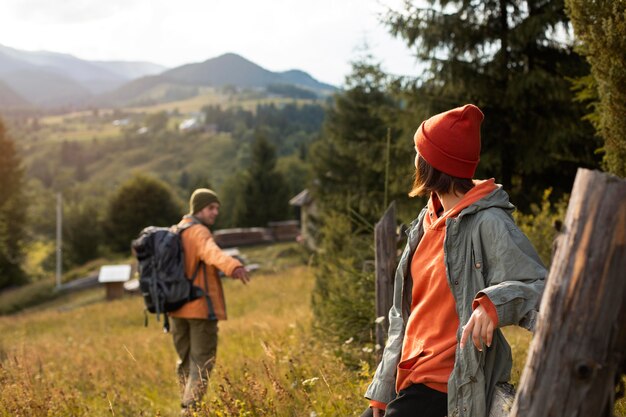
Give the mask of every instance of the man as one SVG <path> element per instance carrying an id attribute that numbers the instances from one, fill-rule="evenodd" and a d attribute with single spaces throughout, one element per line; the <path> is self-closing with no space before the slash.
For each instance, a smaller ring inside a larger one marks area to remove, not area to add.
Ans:
<path id="1" fill-rule="evenodd" d="M 195 407 L 206 392 L 208 377 L 215 363 L 217 346 L 218 320 L 223 320 L 227 318 L 223 291 L 217 269 L 221 270 L 227 275 L 240 280 L 246 285 L 250 280 L 247 272 L 239 261 L 225 254 L 216 244 L 208 227 L 214 224 L 219 213 L 220 203 L 217 194 L 205 187 L 194 191 L 190 199 L 190 213 L 184 216 L 178 226 L 184 228 L 181 237 L 184 252 L 186 276 L 194 278 L 193 284 L 203 289 L 207 295 L 189 302 L 176 311 L 169 313 L 172 323 L 172 332 L 175 348 L 179 357 L 177 371 L 182 392 L 181 406 L 184 412 Z"/>

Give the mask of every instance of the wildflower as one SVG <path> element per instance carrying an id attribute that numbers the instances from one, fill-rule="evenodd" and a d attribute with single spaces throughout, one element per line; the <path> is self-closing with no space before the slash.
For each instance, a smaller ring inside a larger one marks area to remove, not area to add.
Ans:
<path id="1" fill-rule="evenodd" d="M 302 380 L 302 385 L 305 386 L 311 386 L 315 385 L 315 384 L 319 379 L 319 377 L 312 377 L 314 378 L 307 379 L 303 381 Z"/>
<path id="2" fill-rule="evenodd" d="M 352 337 L 350 338 L 343 343 L 345 344 L 349 344 L 353 342 L 354 338 Z"/>

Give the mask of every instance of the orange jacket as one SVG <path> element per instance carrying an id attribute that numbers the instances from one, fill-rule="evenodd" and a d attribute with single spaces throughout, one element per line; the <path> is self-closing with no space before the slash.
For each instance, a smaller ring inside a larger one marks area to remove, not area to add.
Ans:
<path id="1" fill-rule="evenodd" d="M 220 279 L 217 273 L 217 268 L 230 276 L 236 268 L 243 266 L 240 262 L 224 253 L 215 242 L 209 229 L 201 224 L 195 224 L 182 231 L 181 238 L 185 260 L 185 271 L 188 277 L 192 277 L 201 261 L 205 263 L 206 269 L 201 266 L 193 282 L 195 286 L 199 287 L 206 291 L 205 282 L 208 282 L 208 292 L 215 316 L 219 320 L 227 319 L 224 295 Z M 209 308 L 205 297 L 201 297 L 190 302 L 174 312 L 169 313 L 170 317 L 193 319 L 209 319 Z M 194 221 L 191 216 L 185 216 L 178 225 L 181 226 Z M 206 270 L 207 279 L 203 276 Z"/>

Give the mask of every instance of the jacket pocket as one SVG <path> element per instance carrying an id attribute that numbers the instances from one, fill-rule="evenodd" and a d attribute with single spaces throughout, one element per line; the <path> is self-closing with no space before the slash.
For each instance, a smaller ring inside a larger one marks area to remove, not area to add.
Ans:
<path id="1" fill-rule="evenodd" d="M 484 263 L 481 244 L 480 239 L 476 236 L 472 236 L 471 252 L 472 260 L 471 269 L 478 275 L 479 275 L 482 281 L 483 288 L 484 288 L 490 285 L 487 281 L 487 271 L 486 266 Z"/>
<path id="2" fill-rule="evenodd" d="M 460 386 L 470 383 L 477 382 L 478 377 L 482 372 L 484 366 L 486 353 L 485 349 L 481 352 L 477 350 L 471 341 L 470 341 L 466 347 L 461 353 L 462 357 L 461 358 L 462 362 L 460 378 Z"/>

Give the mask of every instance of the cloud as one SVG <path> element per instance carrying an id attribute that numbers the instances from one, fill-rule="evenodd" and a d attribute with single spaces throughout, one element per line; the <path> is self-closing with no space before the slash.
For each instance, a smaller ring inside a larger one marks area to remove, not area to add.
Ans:
<path id="1" fill-rule="evenodd" d="M 60 1 L 38 0 L 10 0 L 4 7 L 6 12 L 11 13 L 17 20 L 46 24 L 74 24 L 105 19 L 132 8 L 143 0 L 64 0 Z"/>
<path id="2" fill-rule="evenodd" d="M 373 56 L 383 62 L 383 69 L 396 74 L 410 74 L 416 72 L 414 56 L 401 40 L 392 38 L 377 16 L 389 6 L 395 7 L 405 0 L 142 0 L 2 0 L 2 9 L 0 16 L 0 43 L 19 49 L 30 50 L 44 50 L 69 53 L 84 59 L 111 60 L 139 60 L 152 61 L 172 67 L 192 62 L 200 62 L 227 52 L 235 52 L 272 71 L 282 71 L 294 68 L 303 69 L 322 81 L 340 85 L 350 69 L 350 63 L 364 54 L 359 48 L 366 40 Z"/>

